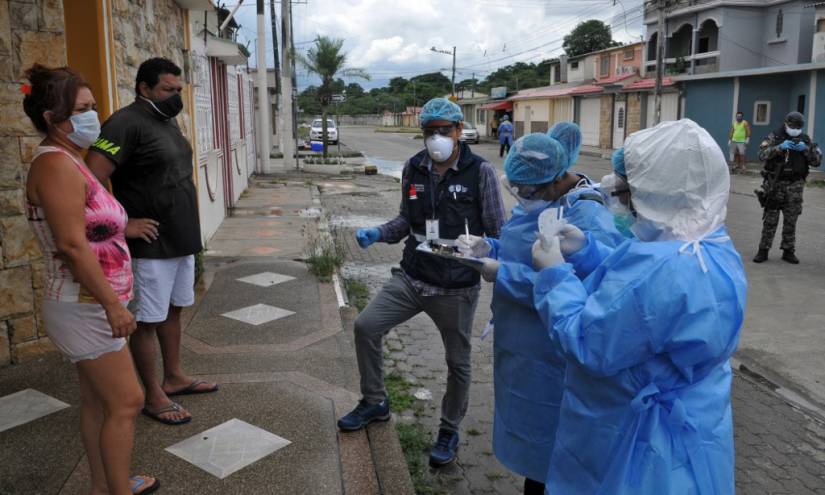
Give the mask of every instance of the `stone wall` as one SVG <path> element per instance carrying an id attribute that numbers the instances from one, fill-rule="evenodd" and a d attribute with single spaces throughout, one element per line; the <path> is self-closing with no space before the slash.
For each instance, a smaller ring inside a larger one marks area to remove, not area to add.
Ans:
<path id="1" fill-rule="evenodd" d="M 50 66 L 66 65 L 66 56 L 62 4 L 60 0 L 35 0 L 20 1 L 0 0 L 0 366 L 15 362 L 22 362 L 53 348 L 44 334 L 39 309 L 43 288 L 43 261 L 36 240 L 27 224 L 23 206 L 24 184 L 33 148 L 42 140 L 23 111 L 20 88 L 22 72 L 35 61 Z"/>
<path id="2" fill-rule="evenodd" d="M 642 111 L 642 101 L 641 99 L 646 97 L 646 93 L 631 93 L 627 95 L 627 110 L 626 135 L 628 136 L 640 130 L 641 129 Z"/>
<path id="3" fill-rule="evenodd" d="M 613 119 L 613 95 L 602 95 L 600 99 L 600 122 L 599 145 L 602 150 L 612 150 Z"/>
<path id="4" fill-rule="evenodd" d="M 185 12 L 172 0 L 113 0 L 112 13 L 115 62 L 119 107 L 123 107 L 133 102 L 135 98 L 135 78 L 139 65 L 147 59 L 154 57 L 162 57 L 170 59 L 180 67 L 184 68 L 184 51 L 186 47 L 185 20 Z M 188 114 L 185 110 L 177 118 L 186 136 L 192 137 L 192 125 Z"/>

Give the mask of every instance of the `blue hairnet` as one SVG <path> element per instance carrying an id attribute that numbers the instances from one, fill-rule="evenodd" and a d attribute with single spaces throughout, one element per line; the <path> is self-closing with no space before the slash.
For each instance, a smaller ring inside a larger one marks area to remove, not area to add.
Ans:
<path id="1" fill-rule="evenodd" d="M 529 185 L 549 183 L 568 170 L 571 164 L 568 153 L 561 142 L 547 134 L 541 133 L 534 133 L 522 137 L 517 140 L 508 154 L 504 164 L 504 168 L 508 181 L 512 183 Z"/>
<path id="2" fill-rule="evenodd" d="M 582 135 L 579 126 L 572 122 L 558 122 L 549 130 L 548 134 L 560 142 L 564 147 L 569 157 L 570 164 L 568 168 L 577 161 L 582 143 Z"/>
<path id="3" fill-rule="evenodd" d="M 424 125 L 433 120 L 442 120 L 454 122 L 460 122 L 464 120 L 463 114 L 459 106 L 445 98 L 435 98 L 428 101 L 423 107 L 420 116 L 421 125 Z"/>
<path id="4" fill-rule="evenodd" d="M 625 165 L 625 160 L 624 147 L 621 147 L 614 152 L 612 156 L 612 163 L 614 172 L 624 177 L 628 177 L 627 176 Z"/>

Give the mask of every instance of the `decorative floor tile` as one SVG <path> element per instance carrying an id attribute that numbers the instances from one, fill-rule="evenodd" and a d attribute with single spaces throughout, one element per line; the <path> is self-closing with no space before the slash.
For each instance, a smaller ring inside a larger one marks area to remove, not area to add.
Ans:
<path id="1" fill-rule="evenodd" d="M 232 419 L 224 423 L 187 439 L 165 450 L 189 462 L 203 470 L 217 477 L 222 479 L 241 469 L 290 444 L 288 440 L 238 419 Z"/>
<path id="2" fill-rule="evenodd" d="M 268 287 L 292 280 L 294 280 L 294 277 L 270 272 L 263 272 L 257 274 L 237 279 L 239 281 L 263 287 Z"/>
<path id="3" fill-rule="evenodd" d="M 54 398 L 33 389 L 25 389 L 0 398 L 0 432 L 4 431 L 29 422 L 66 408 L 71 406 Z"/>
<path id="4" fill-rule="evenodd" d="M 266 323 L 295 314 L 294 312 L 284 309 L 264 304 L 257 304 L 251 306 L 222 314 L 222 316 L 244 322 L 253 325 L 260 325 Z"/>

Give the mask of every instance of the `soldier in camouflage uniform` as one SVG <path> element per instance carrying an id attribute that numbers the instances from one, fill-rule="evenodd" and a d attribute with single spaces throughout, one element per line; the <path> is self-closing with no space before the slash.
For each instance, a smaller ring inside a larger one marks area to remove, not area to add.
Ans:
<path id="1" fill-rule="evenodd" d="M 798 112 L 792 112 L 787 115 L 783 126 L 767 136 L 760 145 L 759 158 L 765 162 L 762 174 L 764 178 L 762 189 L 757 194 L 764 209 L 762 234 L 757 255 L 752 259 L 756 263 L 761 263 L 767 260 L 779 222 L 780 211 L 783 216 L 782 240 L 780 246 L 783 251 L 782 260 L 794 264 L 800 263 L 795 254 L 795 240 L 796 223 L 802 209 L 804 187 L 809 168 L 818 166 L 821 161 L 821 153 L 818 147 L 807 134 L 801 133 L 805 118 Z"/>

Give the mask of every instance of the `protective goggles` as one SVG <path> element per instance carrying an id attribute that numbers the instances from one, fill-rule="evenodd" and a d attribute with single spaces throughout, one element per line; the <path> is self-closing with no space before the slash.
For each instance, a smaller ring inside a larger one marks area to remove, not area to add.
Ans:
<path id="1" fill-rule="evenodd" d="M 445 126 L 422 127 L 422 131 L 425 138 L 430 137 L 436 134 L 447 137 L 449 137 L 453 131 L 457 127 L 454 123 L 453 125 Z"/>
<path id="2" fill-rule="evenodd" d="M 549 184 L 538 184 L 532 185 L 512 183 L 507 179 L 505 175 L 501 175 L 501 179 L 502 186 L 512 194 L 524 199 L 529 200 L 533 199 Z"/>

